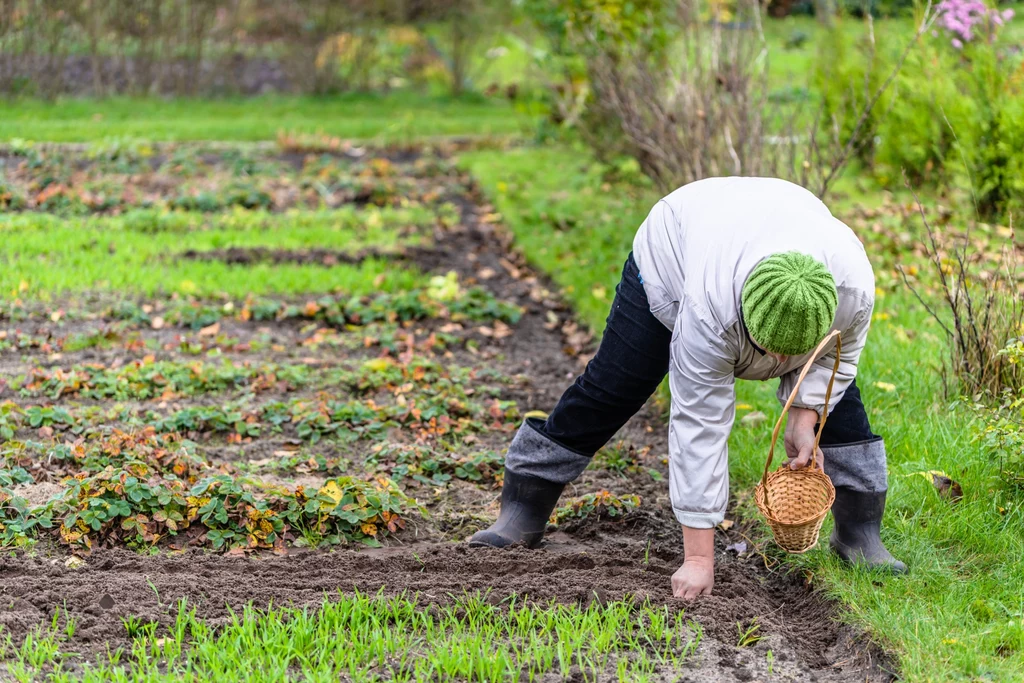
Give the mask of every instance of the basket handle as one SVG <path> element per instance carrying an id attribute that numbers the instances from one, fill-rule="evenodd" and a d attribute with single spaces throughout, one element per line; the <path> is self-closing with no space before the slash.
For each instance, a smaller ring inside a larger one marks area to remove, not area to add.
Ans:
<path id="1" fill-rule="evenodd" d="M 836 345 L 836 356 L 832 374 L 827 386 L 825 400 L 825 407 L 815 440 L 810 466 L 814 470 L 817 464 L 816 455 L 823 430 L 829 411 L 829 404 L 835 378 L 839 368 L 841 353 L 841 336 L 839 331 L 833 331 L 823 339 L 815 349 L 802 370 L 773 430 L 769 452 L 762 478 L 762 485 L 766 491 L 765 502 L 767 506 L 767 483 L 769 471 L 773 458 L 778 435 L 785 417 L 796 398 L 799 387 L 819 355 L 831 340 L 835 337 Z"/>

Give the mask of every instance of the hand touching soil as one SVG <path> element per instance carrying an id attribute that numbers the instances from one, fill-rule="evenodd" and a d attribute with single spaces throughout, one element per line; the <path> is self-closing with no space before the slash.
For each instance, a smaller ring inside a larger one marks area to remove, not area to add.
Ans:
<path id="1" fill-rule="evenodd" d="M 714 584 L 714 558 L 697 557 L 691 558 L 687 557 L 683 564 L 673 575 L 671 581 L 674 596 L 687 600 L 691 600 L 702 595 L 710 595 Z"/>
<path id="2" fill-rule="evenodd" d="M 714 584 L 714 529 L 701 529 L 684 526 L 683 530 L 685 557 L 683 565 L 672 576 L 673 596 L 691 600 L 702 595 L 710 595 Z"/>
<path id="3" fill-rule="evenodd" d="M 818 413 L 814 410 L 793 407 L 790 411 L 784 438 L 785 449 L 788 459 L 788 464 L 791 469 L 800 469 L 809 466 L 812 451 L 815 451 L 815 455 L 818 465 L 822 467 L 823 455 L 820 449 L 815 450 L 815 426 L 818 421 Z"/>

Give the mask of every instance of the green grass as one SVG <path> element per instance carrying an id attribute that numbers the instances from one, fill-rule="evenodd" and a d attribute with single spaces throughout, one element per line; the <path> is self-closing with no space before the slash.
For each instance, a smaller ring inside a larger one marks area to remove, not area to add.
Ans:
<path id="1" fill-rule="evenodd" d="M 371 246 L 385 253 L 420 240 L 414 235 L 401 236 L 399 232 L 412 226 L 431 224 L 432 214 L 422 209 L 347 210 L 333 211 L 292 211 L 281 214 L 241 210 L 220 214 L 142 210 L 115 217 L 61 218 L 39 213 L 10 214 L 0 217 L 0 298 L 28 297 L 47 298 L 87 291 L 117 291 L 132 294 L 176 293 L 201 295 L 225 293 L 229 295 L 309 293 L 340 291 L 359 294 L 407 289 L 423 281 L 413 268 L 395 269 L 387 259 L 369 258 L 357 264 L 336 266 L 260 263 L 241 265 L 178 258 L 181 253 L 190 250 L 201 252 L 229 247 L 292 250 L 323 248 L 352 253 Z"/>
<path id="2" fill-rule="evenodd" d="M 279 131 L 311 133 L 322 132 L 336 137 L 391 142 L 404 142 L 423 137 L 444 136 L 503 136 L 520 134 L 530 128 L 533 118 L 517 111 L 505 101 L 473 98 L 457 99 L 402 93 L 384 96 L 358 95 L 315 98 L 278 96 L 216 100 L 143 98 L 63 99 L 50 103 L 29 99 L 4 100 L 0 128 L 0 140 L 24 139 L 57 142 L 87 142 L 115 138 L 143 137 L 154 141 L 181 141 L 200 140 L 245 141 L 273 140 Z"/>
<path id="3" fill-rule="evenodd" d="M 6 643 L 10 681 L 34 681 L 40 671 L 49 671 L 48 681 L 58 682 L 235 680 L 240 681 L 379 681 L 488 680 L 533 680 L 547 673 L 564 680 L 577 667 L 590 680 L 610 675 L 620 681 L 661 680 L 659 674 L 676 671 L 702 640 L 699 626 L 687 624 L 683 614 L 661 607 L 620 602 L 585 607 L 552 604 L 541 609 L 512 600 L 493 606 L 484 596 L 468 594 L 443 607 L 429 608 L 414 597 L 353 596 L 338 594 L 317 609 L 272 608 L 264 611 L 247 607 L 217 628 L 201 619 L 183 601 L 168 631 L 136 619 L 124 620 L 125 634 L 133 640 L 129 651 L 116 649 L 92 664 L 63 657 L 60 644 L 75 631 L 75 623 L 55 615 L 53 623 L 17 647 Z"/>
<path id="4" fill-rule="evenodd" d="M 823 547 L 788 562 L 814 572 L 816 584 L 844 603 L 844 619 L 866 628 L 897 656 L 902 676 L 911 681 L 984 680 L 1015 681 L 1024 669 L 1024 504 L 999 484 L 997 464 L 972 438 L 967 411 L 953 408 L 944 396 L 939 369 L 945 347 L 941 334 L 912 296 L 890 275 L 892 263 L 875 263 L 880 289 L 876 307 L 876 320 L 860 367 L 859 380 L 874 430 L 887 438 L 890 495 L 883 537 L 894 553 L 912 567 L 908 577 L 888 578 L 842 567 Z M 549 148 L 498 153 L 477 152 L 463 156 L 463 163 L 476 175 L 533 263 L 547 270 L 594 329 L 600 331 L 634 233 L 659 195 L 652 190 L 603 183 L 599 169 L 576 150 Z M 772 422 L 752 430 L 737 423 L 730 440 L 730 471 L 734 495 L 749 492 L 761 475 Z M 739 414 L 759 409 L 774 419 L 779 412 L 774 383 L 738 383 Z M 961 483 L 965 498 L 955 506 L 938 496 L 929 480 L 916 473 L 940 469 Z M 853 194 L 841 204 L 873 199 L 850 183 Z M 879 382 L 896 386 L 892 392 L 875 384 Z M 741 508 L 754 515 L 749 499 Z"/>

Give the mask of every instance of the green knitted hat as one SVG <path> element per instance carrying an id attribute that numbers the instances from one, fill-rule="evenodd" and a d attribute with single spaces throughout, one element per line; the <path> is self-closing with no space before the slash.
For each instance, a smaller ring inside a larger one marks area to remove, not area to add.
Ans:
<path id="1" fill-rule="evenodd" d="M 770 352 L 790 356 L 802 355 L 812 350 L 828 332 L 833 322 L 838 302 L 837 292 L 833 277 L 823 264 L 809 255 L 793 251 L 772 255 L 757 265 L 746 280 L 741 296 L 743 318 L 752 339 L 764 349 Z"/>

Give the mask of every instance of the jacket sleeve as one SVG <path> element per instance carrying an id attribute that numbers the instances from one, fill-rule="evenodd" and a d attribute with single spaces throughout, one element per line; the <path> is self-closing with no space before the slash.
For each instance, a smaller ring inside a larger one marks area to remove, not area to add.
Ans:
<path id="1" fill-rule="evenodd" d="M 842 349 L 841 358 L 829 404 L 829 414 L 833 410 L 857 375 L 857 369 L 861 353 L 866 344 L 873 307 L 873 299 L 866 302 L 847 329 L 841 331 Z M 825 395 L 835 361 L 835 349 L 834 347 L 814 363 L 800 387 L 793 405 L 801 408 L 812 409 L 822 416 L 825 406 Z M 777 397 L 783 405 L 787 401 L 801 370 L 799 368 L 781 377 Z"/>
<path id="2" fill-rule="evenodd" d="M 669 377 L 672 397 L 669 435 L 670 479 L 670 494 L 674 513 L 679 523 L 692 528 L 712 528 L 724 519 L 728 498 L 728 439 L 735 415 L 735 365 L 723 337 L 703 321 L 691 305 L 685 301 L 681 305 L 673 336 Z"/>

